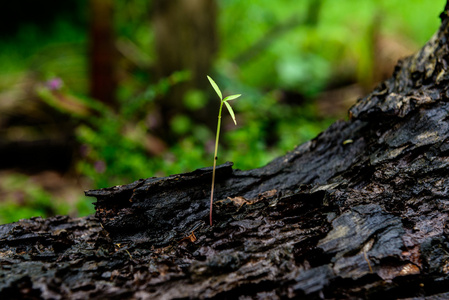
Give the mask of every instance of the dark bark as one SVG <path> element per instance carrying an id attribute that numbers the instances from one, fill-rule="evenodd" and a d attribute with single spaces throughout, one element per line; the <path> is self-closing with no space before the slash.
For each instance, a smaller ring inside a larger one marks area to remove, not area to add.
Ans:
<path id="1" fill-rule="evenodd" d="M 211 176 L 210 168 L 163 178 L 141 180 L 128 185 L 86 192 L 96 197 L 97 221 L 92 217 L 74 220 L 66 218 L 34 219 L 0 226 L 1 255 L 0 294 L 3 300 L 6 295 L 35 297 L 181 299 L 191 298 L 254 299 L 302 298 L 313 299 L 358 298 L 367 299 L 416 297 L 421 300 L 430 295 L 437 299 L 449 298 L 449 177 L 449 113 L 449 74 L 447 70 L 449 25 L 446 8 L 439 33 L 418 53 L 400 62 L 392 78 L 386 81 L 350 109 L 350 121 L 336 123 L 313 140 L 300 146 L 262 168 L 248 171 L 233 170 L 230 163 L 220 166 L 218 170 L 214 226 L 208 226 L 208 200 Z"/>

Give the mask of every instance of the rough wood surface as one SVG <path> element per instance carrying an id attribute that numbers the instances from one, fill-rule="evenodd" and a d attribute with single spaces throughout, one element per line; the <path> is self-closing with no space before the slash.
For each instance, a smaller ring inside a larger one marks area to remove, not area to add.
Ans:
<path id="1" fill-rule="evenodd" d="M 322 134 L 262 168 L 248 171 L 233 170 L 230 162 L 219 167 L 213 228 L 207 225 L 211 168 L 205 168 L 189 173 L 137 181 L 128 185 L 86 192 L 97 198 L 95 218 L 70 219 L 66 217 L 27 220 L 0 226 L 0 299 L 12 295 L 38 298 L 203 299 L 279 299 L 283 298 L 330 299 L 376 299 L 383 298 L 444 299 L 449 297 L 449 124 L 448 17 L 445 8 L 439 32 L 415 55 L 400 62 L 393 76 L 350 109 L 350 120 L 337 122 Z"/>

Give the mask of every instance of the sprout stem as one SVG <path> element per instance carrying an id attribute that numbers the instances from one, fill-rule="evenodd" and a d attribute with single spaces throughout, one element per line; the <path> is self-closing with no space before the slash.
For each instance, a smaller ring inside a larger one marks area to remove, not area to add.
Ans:
<path id="1" fill-rule="evenodd" d="M 228 101 L 236 99 L 242 95 L 239 94 L 235 95 L 231 95 L 223 99 L 222 93 L 218 86 L 213 79 L 208 76 L 207 77 L 210 83 L 220 99 L 220 105 L 218 117 L 217 132 L 216 134 L 215 149 L 213 166 L 212 183 L 211 187 L 210 210 L 210 225 L 212 226 L 213 222 L 212 221 L 213 199 L 214 195 L 214 186 L 215 180 L 216 164 L 218 157 L 217 158 L 219 139 L 221 123 L 221 116 L 223 104 L 225 104 L 236 126 L 237 124 L 234 112 Z"/>
<path id="2" fill-rule="evenodd" d="M 215 175 L 217 158 L 218 148 L 219 138 L 221 123 L 221 114 L 223 105 L 223 101 L 221 101 L 220 106 L 218 117 L 217 129 L 216 136 L 215 146 L 214 159 L 213 166 L 212 181 L 211 190 L 210 209 L 210 225 L 211 227 L 213 223 L 212 220 L 212 211 L 213 203 L 214 189 Z"/>

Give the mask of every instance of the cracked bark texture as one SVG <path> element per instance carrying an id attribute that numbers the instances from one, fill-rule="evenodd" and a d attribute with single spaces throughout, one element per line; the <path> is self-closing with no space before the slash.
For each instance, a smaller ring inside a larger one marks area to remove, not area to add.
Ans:
<path id="1" fill-rule="evenodd" d="M 444 299 L 449 297 L 449 100 L 449 21 L 447 4 L 440 29 L 418 53 L 399 62 L 393 75 L 350 109 L 350 120 L 336 122 L 317 137 L 261 168 L 247 171 L 234 170 L 229 162 L 217 169 L 216 200 L 214 207 L 214 227 L 208 226 L 208 201 L 212 169 L 207 168 L 163 178 L 151 178 L 120 186 L 85 192 L 96 199 L 96 217 L 73 219 L 62 217 L 46 219 L 32 219 L 0 226 L 0 298 L 23 297 L 51 299 L 67 298 L 174 299 L 276 299 L 293 298 L 316 299 L 377 299 L 381 298 Z"/>

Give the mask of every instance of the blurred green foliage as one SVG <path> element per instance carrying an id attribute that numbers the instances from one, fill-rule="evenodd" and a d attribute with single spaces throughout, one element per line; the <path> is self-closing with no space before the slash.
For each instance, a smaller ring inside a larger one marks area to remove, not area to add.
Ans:
<path id="1" fill-rule="evenodd" d="M 377 0 L 355 1 L 351 0 L 331 1 L 323 1 L 316 24 L 307 24 L 310 3 L 317 1 L 300 1 L 288 0 L 280 2 L 273 2 L 268 0 L 256 1 L 229 1 L 220 1 L 222 10 L 220 19 L 221 39 L 221 53 L 219 63 L 227 65 L 230 59 L 238 57 L 257 41 L 263 39 L 276 25 L 294 23 L 299 25 L 277 34 L 262 51 L 257 51 L 246 61 L 238 67 L 240 81 L 252 86 L 267 89 L 281 88 L 298 91 L 309 96 L 319 93 L 327 84 L 329 80 L 335 80 L 336 70 L 342 69 L 351 74 L 352 69 L 357 69 L 357 76 L 361 77 L 373 72 L 372 57 L 372 32 L 373 28 L 385 36 L 404 39 L 418 47 L 426 42 L 437 29 L 439 25 L 439 15 L 445 4 L 444 0 L 428 2 L 420 0 L 403 1 Z"/>
<path id="2" fill-rule="evenodd" d="M 159 157 L 150 157 L 146 144 L 151 142 L 146 135 L 148 128 L 141 114 L 150 110 L 156 96 L 165 94 L 169 90 L 170 86 L 186 80 L 190 75 L 185 72 L 178 72 L 166 78 L 151 86 L 140 95 L 124 100 L 120 103 L 118 111 L 93 100 L 88 103 L 95 113 L 82 118 L 85 122 L 77 128 L 76 134 L 82 146 L 81 154 L 82 158 L 77 165 L 80 173 L 94 180 L 95 187 L 105 187 L 152 176 L 157 172 L 164 174 L 172 169 L 164 169 L 164 160 Z M 189 119 L 173 122 L 181 124 L 173 124 L 174 130 L 186 130 Z"/>
<path id="3" fill-rule="evenodd" d="M 61 202 L 55 203 L 52 198 L 52 196 L 38 185 L 32 183 L 30 179 L 24 175 L 16 174 L 4 179 L 0 184 L 2 192 L 2 208 L 0 211 L 0 223 L 6 223 L 36 215 L 45 216 L 49 214 L 66 214 L 68 211 L 68 206 Z"/>
<path id="4" fill-rule="evenodd" d="M 375 67 L 373 60 L 373 32 L 394 39 L 404 39 L 416 49 L 426 42 L 439 26 L 439 15 L 446 1 L 399 0 L 323 1 L 315 22 L 310 20 L 311 2 L 317 1 L 219 0 L 219 23 L 220 49 L 213 75 L 225 96 L 238 92 L 244 95 L 234 106 L 239 124 L 235 129 L 230 118 L 224 118 L 224 133 L 220 152 L 219 163 L 229 160 L 234 162 L 236 168 L 245 169 L 260 167 L 301 143 L 313 138 L 332 123 L 333 119 L 320 117 L 313 99 L 329 86 L 355 82 L 369 82 Z M 149 14 L 151 1 L 143 0 L 115 1 L 115 23 L 117 40 L 133 47 L 133 61 L 139 67 L 123 72 L 117 93 L 119 102 L 117 108 L 112 109 L 86 97 L 88 89 L 87 50 L 87 29 L 58 18 L 50 32 L 28 25 L 21 27 L 16 37 L 0 40 L 0 92 L 4 92 L 28 72 L 32 72 L 40 82 L 59 77 L 64 83 L 62 94 L 86 107 L 90 113 L 67 113 L 78 122 L 76 136 L 82 148 L 76 171 L 92 180 L 92 189 L 127 183 L 140 178 L 169 175 L 210 165 L 214 143 L 214 130 L 195 122 L 186 114 L 179 114 L 172 119 L 170 127 L 180 138 L 174 146 L 156 155 L 150 154 L 148 133 L 152 125 L 149 116 L 156 98 L 168 92 L 172 86 L 188 78 L 188 73 L 181 71 L 157 83 L 149 84 L 152 77 L 147 71 L 154 60 L 154 41 Z M 17 176 L 5 185 L 22 191 L 25 200 L 18 204 L 10 199 L 2 199 L 0 223 L 19 218 L 56 213 L 66 213 L 70 210 L 64 206 L 58 207 L 45 190 L 29 186 L 25 177 Z M 211 91 L 191 90 L 182 100 L 186 110 L 192 112 L 205 106 Z M 54 93 L 40 86 L 38 93 L 42 99 L 56 108 Z M 79 201 L 78 212 L 83 213 L 93 212 L 88 200 Z M 293 100 L 288 97 L 293 92 Z"/>

